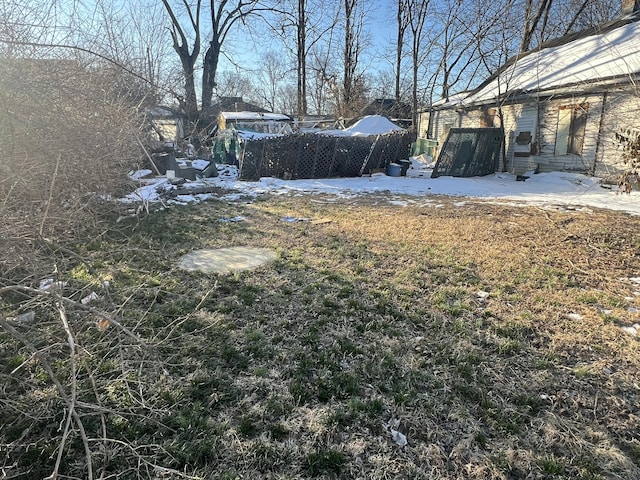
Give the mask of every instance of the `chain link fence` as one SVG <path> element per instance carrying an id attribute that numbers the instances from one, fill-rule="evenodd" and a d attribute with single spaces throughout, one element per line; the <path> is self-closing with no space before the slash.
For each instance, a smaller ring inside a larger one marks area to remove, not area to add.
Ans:
<path id="1" fill-rule="evenodd" d="M 284 179 L 299 179 L 345 177 L 355 177 L 378 170 L 385 170 L 389 164 L 408 157 L 411 143 L 414 139 L 410 133 L 402 131 L 381 135 L 359 136 L 336 136 L 314 133 L 306 133 L 277 137 L 266 137 L 254 139 L 245 139 L 240 150 L 239 167 L 239 179 L 244 180 L 255 181 L 263 177 L 274 177 Z"/>

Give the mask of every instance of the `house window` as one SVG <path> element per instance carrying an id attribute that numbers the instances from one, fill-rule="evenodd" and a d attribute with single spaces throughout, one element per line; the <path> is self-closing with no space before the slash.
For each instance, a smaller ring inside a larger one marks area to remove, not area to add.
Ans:
<path id="1" fill-rule="evenodd" d="M 558 121 L 555 152 L 556 155 L 569 155 L 567 154 L 581 155 L 583 148 L 588 108 L 588 104 L 561 106 L 558 112 Z"/>

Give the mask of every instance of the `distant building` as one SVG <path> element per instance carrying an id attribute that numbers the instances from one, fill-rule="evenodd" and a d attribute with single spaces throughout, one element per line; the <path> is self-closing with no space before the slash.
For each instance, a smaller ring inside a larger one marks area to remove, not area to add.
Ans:
<path id="1" fill-rule="evenodd" d="M 361 113 L 362 116 L 375 115 L 379 115 L 387 117 L 395 123 L 404 128 L 408 128 L 411 124 L 412 118 L 412 106 L 402 102 L 398 102 L 394 99 L 376 99 L 363 109 Z"/>
<path id="2" fill-rule="evenodd" d="M 235 112 L 221 111 L 218 117 L 218 128 L 221 130 L 229 129 L 242 130 L 246 130 L 254 132 L 272 134 L 291 133 L 291 128 L 292 120 L 288 115 L 265 112 L 259 112 L 243 111 Z"/>
<path id="3" fill-rule="evenodd" d="M 154 141 L 160 144 L 174 144 L 179 141 L 184 137 L 184 116 L 175 109 L 164 106 L 157 106 L 152 108 L 147 109 L 147 116 L 150 122 L 152 136 Z M 154 145 L 156 148 L 160 145 Z"/>

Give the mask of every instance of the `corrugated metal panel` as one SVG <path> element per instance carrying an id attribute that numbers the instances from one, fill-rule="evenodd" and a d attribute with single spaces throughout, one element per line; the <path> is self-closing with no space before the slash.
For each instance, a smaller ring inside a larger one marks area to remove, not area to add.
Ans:
<path id="1" fill-rule="evenodd" d="M 502 143 L 502 134 L 500 128 L 452 128 L 443 146 L 432 174 L 432 179 L 441 176 L 468 177 L 475 176 L 482 176 L 494 173 L 498 170 L 499 160 Z"/>

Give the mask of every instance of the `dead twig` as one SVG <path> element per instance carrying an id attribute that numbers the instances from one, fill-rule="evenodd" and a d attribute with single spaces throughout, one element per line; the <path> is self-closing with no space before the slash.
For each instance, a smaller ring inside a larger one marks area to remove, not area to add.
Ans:
<path id="1" fill-rule="evenodd" d="M 54 193 L 54 189 L 56 181 L 58 175 L 60 160 L 60 155 L 57 156 L 56 162 L 55 169 L 51 179 L 51 183 L 49 191 L 49 195 L 48 199 L 46 203 L 45 210 L 40 224 L 39 233 L 40 237 L 43 237 L 44 227 L 46 220 L 48 217 L 49 210 L 52 203 Z"/>
<path id="2" fill-rule="evenodd" d="M 74 306 L 91 313 L 96 316 L 105 320 L 114 325 L 142 346 L 147 348 L 147 344 L 139 337 L 129 329 L 116 320 L 111 316 L 94 308 L 71 299 L 46 290 L 42 290 L 20 285 L 14 285 L 0 288 L 0 295 L 9 291 L 29 293 L 45 297 L 49 297 Z"/>
<path id="3" fill-rule="evenodd" d="M 89 478 L 93 478 L 91 463 L 91 455 L 88 446 L 88 439 L 81 420 L 74 406 L 73 393 L 71 399 L 58 378 L 55 374 L 51 366 L 36 347 L 23 335 L 7 322 L 3 315 L 0 313 L 0 326 L 14 338 L 24 345 L 27 349 L 38 361 L 47 373 L 50 379 L 54 384 L 61 398 L 67 406 L 68 412 L 68 417 L 65 429 L 67 433 L 71 416 L 80 432 L 84 445 L 87 458 L 87 466 Z M 56 466 L 53 473 L 49 478 L 53 479 L 57 478 L 58 462 L 56 462 Z M 59 457 L 64 445 L 64 441 L 60 446 Z M 73 336 L 71 335 L 74 344 Z M 75 352 L 75 346 L 73 351 Z"/>

